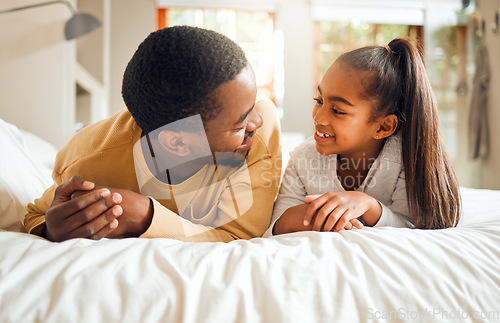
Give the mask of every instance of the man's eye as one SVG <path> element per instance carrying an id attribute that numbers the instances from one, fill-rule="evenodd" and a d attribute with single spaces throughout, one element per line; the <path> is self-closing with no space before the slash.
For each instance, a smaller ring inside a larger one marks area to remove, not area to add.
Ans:
<path id="1" fill-rule="evenodd" d="M 247 128 L 248 122 L 247 120 L 241 127 L 235 128 L 235 131 L 238 132 Z"/>

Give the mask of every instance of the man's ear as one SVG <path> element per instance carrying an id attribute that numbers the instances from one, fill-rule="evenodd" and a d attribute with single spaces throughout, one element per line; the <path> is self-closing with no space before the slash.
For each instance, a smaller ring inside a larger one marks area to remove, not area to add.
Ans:
<path id="1" fill-rule="evenodd" d="M 162 147 L 169 152 L 181 157 L 188 155 L 190 152 L 190 148 L 183 133 L 167 130 L 162 130 L 158 136 L 158 140 Z"/>
<path id="2" fill-rule="evenodd" d="M 377 131 L 375 132 L 373 137 L 376 139 L 382 139 L 390 136 L 396 131 L 398 124 L 398 119 L 396 115 L 392 114 L 391 114 L 384 117 L 381 117 L 379 121 L 379 126 Z"/>

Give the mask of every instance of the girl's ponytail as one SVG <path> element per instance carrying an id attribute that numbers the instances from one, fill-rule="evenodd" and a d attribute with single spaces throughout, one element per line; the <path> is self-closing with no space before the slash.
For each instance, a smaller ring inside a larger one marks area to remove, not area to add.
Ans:
<path id="1" fill-rule="evenodd" d="M 406 180 L 406 188 L 410 214 L 415 220 L 415 227 L 425 229 L 434 229 L 450 227 L 457 225 L 460 214 L 460 202 L 459 185 L 439 133 L 438 111 L 434 95 L 420 54 L 407 40 L 395 39 L 389 43 L 392 55 L 398 56 L 395 63 L 399 64 L 401 101 L 398 107 L 400 114 L 400 125 L 402 140 L 402 155 L 404 164 Z"/>

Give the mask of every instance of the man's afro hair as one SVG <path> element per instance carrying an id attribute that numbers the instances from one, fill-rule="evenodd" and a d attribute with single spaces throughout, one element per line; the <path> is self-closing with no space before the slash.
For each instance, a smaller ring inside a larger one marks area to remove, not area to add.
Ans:
<path id="1" fill-rule="evenodd" d="M 199 113 L 204 121 L 210 120 L 220 112 L 221 106 L 214 94 L 214 90 L 224 83 L 232 80 L 247 66 L 248 62 L 242 49 L 234 42 L 225 36 L 214 31 L 188 26 L 175 26 L 162 29 L 152 33 L 142 42 L 129 62 L 124 73 L 122 87 L 122 95 L 128 109 L 141 129 L 147 133 L 167 124 Z"/>

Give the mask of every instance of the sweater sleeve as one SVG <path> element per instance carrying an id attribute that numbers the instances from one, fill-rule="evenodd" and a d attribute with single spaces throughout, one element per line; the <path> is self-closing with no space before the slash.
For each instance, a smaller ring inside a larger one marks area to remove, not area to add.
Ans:
<path id="1" fill-rule="evenodd" d="M 99 184 L 119 187 L 138 192 L 135 175 L 131 145 L 139 139 L 141 132 L 128 111 L 124 109 L 109 118 L 88 126 L 76 133 L 57 154 L 52 175 L 54 184 L 45 191 L 41 197 L 28 204 L 24 222 L 26 231 L 32 234 L 41 235 L 45 226 L 45 215 L 53 200 L 57 186 L 65 182 L 75 175 L 79 175 L 86 180 Z"/>
<path id="2" fill-rule="evenodd" d="M 27 214 L 25 215 L 24 224 L 26 232 L 32 234 L 36 235 L 41 236 L 44 228 L 45 228 L 45 214 L 53 200 L 57 184 L 55 183 L 54 185 L 47 189 L 41 197 L 33 202 L 28 204 L 27 209 Z"/>
<path id="3" fill-rule="evenodd" d="M 392 204 L 390 207 L 385 205 L 379 201 L 382 208 L 382 212 L 381 216 L 379 220 L 374 226 L 375 227 L 392 226 L 390 227 L 405 227 L 412 228 L 414 227 L 413 222 L 409 215 L 408 204 L 406 193 L 405 180 L 405 176 L 404 171 L 401 171 L 398 177 L 395 189 L 392 195 Z"/>
<path id="4" fill-rule="evenodd" d="M 281 151 L 279 145 L 279 139 L 280 129 L 276 109 L 269 99 L 259 101 L 255 109 L 261 114 L 264 121 L 263 127 L 257 131 L 250 153 L 247 159 L 247 168 L 229 177 L 228 185 L 208 213 L 217 212 L 216 220 L 211 226 L 200 225 L 183 218 L 168 209 L 153 199 L 154 213 L 151 225 L 141 237 L 150 238 L 172 238 L 184 241 L 222 241 L 226 242 L 237 239 L 248 239 L 262 236 L 269 225 L 273 209 L 273 204 L 278 190 L 281 173 Z M 234 218 L 235 208 L 237 216 Z"/>
<path id="5" fill-rule="evenodd" d="M 262 236 L 270 221 L 273 204 L 278 188 L 281 169 L 279 165 L 281 157 L 276 153 L 248 167 L 251 181 L 238 181 L 238 178 L 234 178 L 231 184 L 226 187 L 218 201 L 209 212 L 217 212 L 217 218 L 212 227 L 194 223 L 181 217 L 153 199 L 154 214 L 151 225 L 141 237 L 146 238 L 171 238 L 183 241 L 214 242 L 221 241 L 226 242 L 238 239 L 248 239 Z M 239 207 L 247 211 L 234 218 L 234 209 Z M 247 206 L 235 202 L 243 200 L 252 202 Z M 234 219 L 228 221 L 230 217 Z"/>

